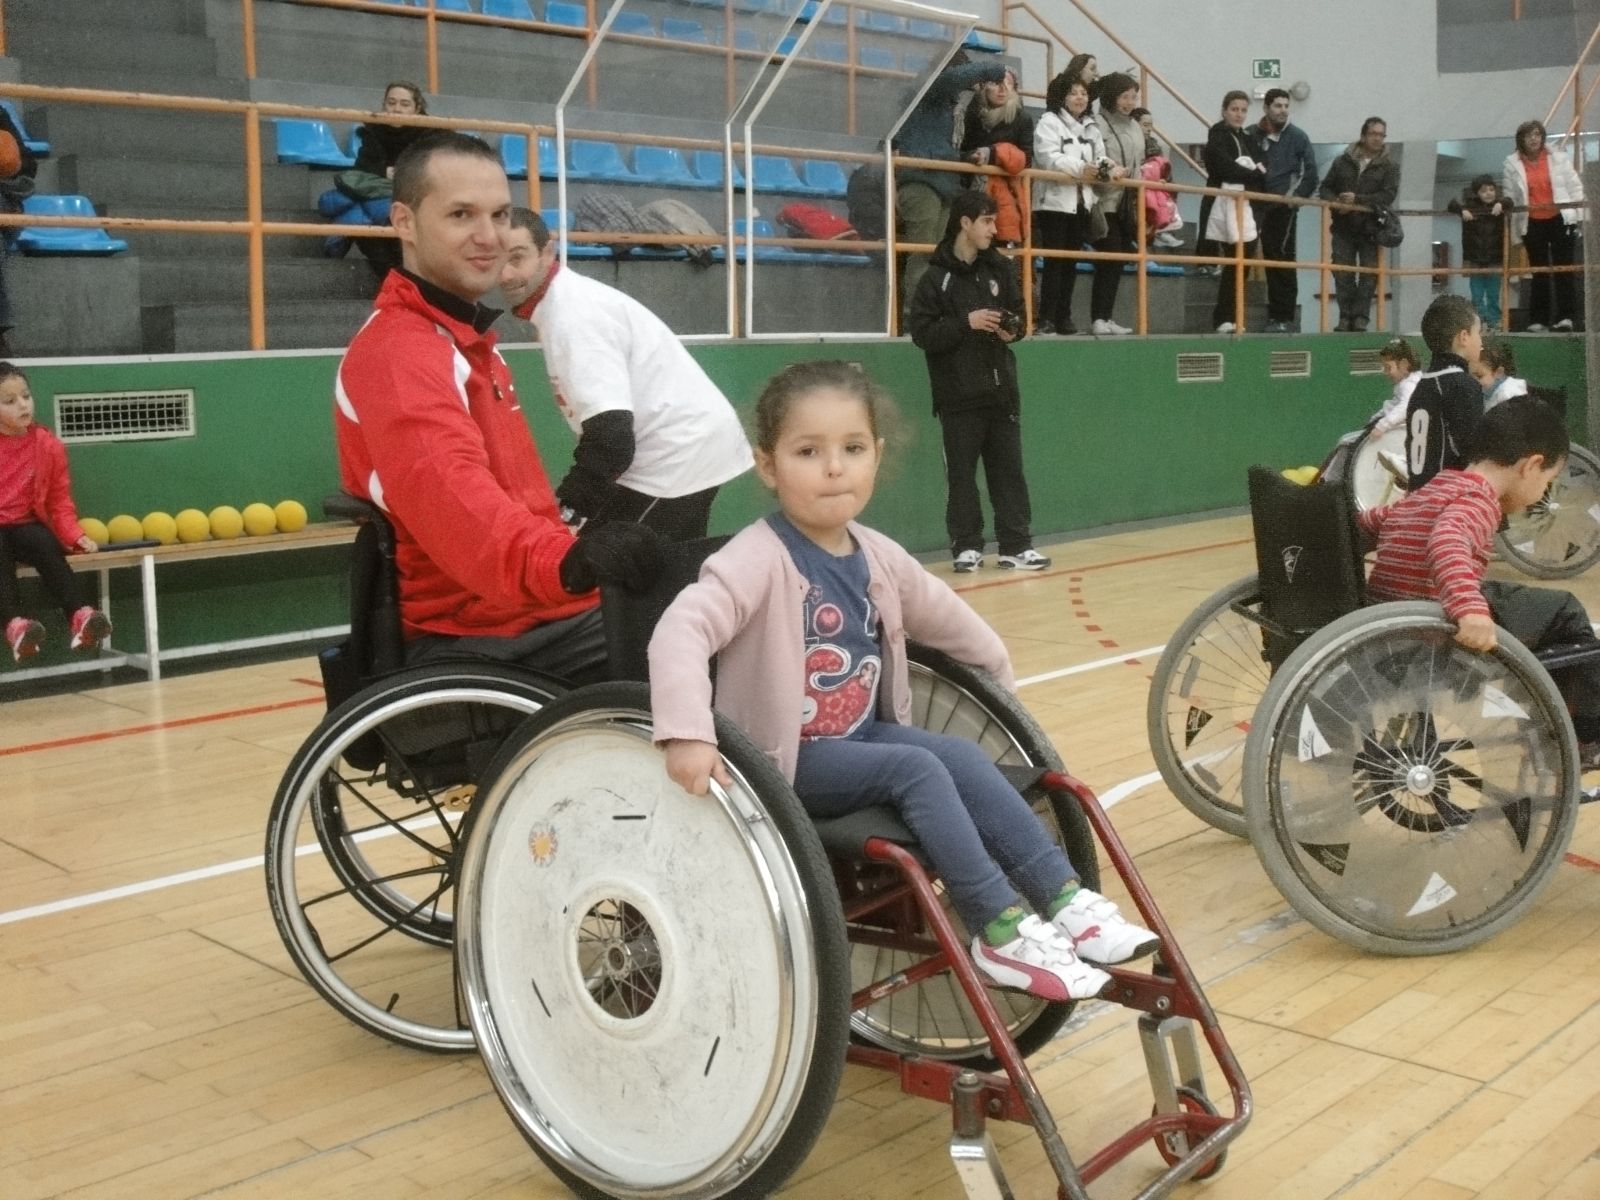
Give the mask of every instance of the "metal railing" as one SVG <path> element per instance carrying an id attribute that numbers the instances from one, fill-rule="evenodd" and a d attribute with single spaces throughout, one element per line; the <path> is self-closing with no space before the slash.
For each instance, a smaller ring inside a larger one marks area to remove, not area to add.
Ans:
<path id="1" fill-rule="evenodd" d="M 1597 24 L 1545 116 L 1544 123 L 1548 129 L 1555 123 L 1556 115 L 1568 95 L 1572 98 L 1573 111 L 1563 130 L 1558 126 L 1552 136 L 1569 138 L 1573 142 L 1572 155 L 1575 166 L 1581 170 L 1585 157 L 1583 141 L 1579 135 L 1582 131 L 1584 117 L 1600 85 L 1600 71 L 1585 90 L 1581 86 L 1581 76 L 1584 67 L 1600 42 L 1600 23 Z"/>

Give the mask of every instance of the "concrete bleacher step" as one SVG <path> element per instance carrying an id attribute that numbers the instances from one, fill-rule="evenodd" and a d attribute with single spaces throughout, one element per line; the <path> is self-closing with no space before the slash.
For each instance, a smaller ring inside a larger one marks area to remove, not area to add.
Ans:
<path id="1" fill-rule="evenodd" d="M 25 109 L 31 133 L 36 120 L 43 135 L 51 139 L 59 153 L 73 153 L 82 156 L 228 163 L 243 170 L 243 118 L 236 116 L 56 103 Z M 270 124 L 263 127 L 263 155 L 270 155 Z"/>
<path id="2" fill-rule="evenodd" d="M 119 28 L 134 27 L 147 31 L 162 31 L 175 34 L 200 34 L 206 32 L 206 0 L 140 0 L 136 3 L 110 3 L 106 0 L 6 0 L 4 12 L 7 32 L 13 39 L 17 30 L 25 31 L 31 25 L 65 26 L 82 30 L 114 26 Z M 14 44 L 10 53 L 19 53 Z"/>
<path id="3" fill-rule="evenodd" d="M 118 69 L 83 68 L 64 61 L 23 59 L 21 67 L 21 82 L 44 86 L 71 87 L 168 95 L 201 96 L 217 99 L 244 100 L 249 97 L 249 85 L 244 79 L 221 79 L 213 74 L 192 73 L 174 74 L 145 71 L 131 65 Z"/>
<path id="4" fill-rule="evenodd" d="M 142 306 L 143 342 L 147 353 L 193 353 L 250 349 L 249 312 L 244 304 L 209 303 Z M 342 349 L 372 311 L 369 300 L 348 299 L 275 303 L 268 306 L 267 335 L 272 349 Z"/>
<path id="5" fill-rule="evenodd" d="M 80 27 L 61 21 L 59 17 L 14 25 L 7 11 L 8 51 L 31 67 L 69 68 L 75 73 L 105 70 L 122 71 L 134 66 L 143 74 L 154 76 L 216 76 L 217 60 L 215 43 L 209 36 L 148 29 L 140 23 L 96 21 Z M 125 6 L 105 5 L 106 10 L 114 11 Z M 144 6 L 126 5 L 128 11 Z"/>
<path id="6" fill-rule="evenodd" d="M 165 216 L 192 216 L 196 199 L 211 207 L 231 206 L 233 219 L 240 219 L 245 211 L 247 192 L 243 159 L 232 165 L 212 162 L 122 157 L 113 158 L 73 153 L 61 156 L 59 178 L 64 190 L 89 196 L 110 211 L 125 212 L 132 206 L 164 207 Z M 262 169 L 262 200 L 265 208 L 297 213 L 310 220 L 305 168 L 264 163 Z"/>
<path id="7" fill-rule="evenodd" d="M 247 295 L 249 271 L 244 259 L 218 261 L 211 257 L 172 257 L 142 261 L 139 282 L 140 305 L 217 303 L 226 305 L 241 303 Z M 281 305 L 316 300 L 349 300 L 368 303 L 378 287 L 373 272 L 361 256 L 353 252 L 343 259 L 313 258 L 268 260 L 265 265 L 265 283 L 270 315 Z"/>

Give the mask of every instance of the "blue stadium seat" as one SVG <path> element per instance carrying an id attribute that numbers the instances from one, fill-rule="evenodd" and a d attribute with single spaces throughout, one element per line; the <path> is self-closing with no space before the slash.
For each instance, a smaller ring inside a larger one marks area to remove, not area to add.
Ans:
<path id="1" fill-rule="evenodd" d="M 567 241 L 567 255 L 569 259 L 587 258 L 592 259 L 612 257 L 612 246 L 585 242 L 574 242 L 565 238 L 565 234 L 571 227 L 570 213 L 565 210 L 548 208 L 541 210 L 541 216 L 547 226 L 557 237 Z"/>
<path id="2" fill-rule="evenodd" d="M 963 43 L 966 47 L 989 53 L 999 53 L 1003 51 L 1004 47 L 1002 40 L 998 35 L 977 30 L 971 30 Z"/>
<path id="3" fill-rule="evenodd" d="M 435 0 L 435 10 L 468 13 L 473 11 L 470 0 Z"/>
<path id="4" fill-rule="evenodd" d="M 756 155 L 753 160 L 754 183 L 757 191 L 799 193 L 806 193 L 808 189 L 795 170 L 792 161 L 786 157 L 766 155 Z"/>
<path id="5" fill-rule="evenodd" d="M 483 0 L 483 15 L 511 19 L 532 21 L 537 19 L 529 0 Z"/>
<path id="6" fill-rule="evenodd" d="M 512 134 L 502 135 L 499 146 L 499 152 L 502 165 L 508 177 L 515 179 L 522 179 L 528 176 L 529 165 L 525 138 Z"/>
<path id="7" fill-rule="evenodd" d="M 20 111 L 14 102 L 8 99 L 0 99 L 0 106 L 5 109 L 19 133 L 25 149 L 37 157 L 48 157 L 52 149 L 50 142 L 31 136 L 24 125 Z"/>
<path id="8" fill-rule="evenodd" d="M 723 186 L 724 175 L 722 151 L 695 150 L 692 157 L 692 167 L 696 178 L 706 185 L 719 188 Z M 733 185 L 741 189 L 744 185 L 743 174 L 736 161 L 733 167 Z"/>
<path id="9" fill-rule="evenodd" d="M 662 34 L 667 39 L 686 43 L 703 44 L 710 44 L 713 39 L 706 25 L 697 20 L 669 17 L 664 17 L 661 24 Z"/>
<path id="10" fill-rule="evenodd" d="M 756 262 L 811 263 L 829 265 L 864 265 L 870 262 L 869 256 L 862 254 L 848 254 L 825 251 L 807 251 L 785 247 L 769 246 L 756 246 Z M 744 262 L 746 253 L 743 240 L 747 226 L 744 218 L 737 218 L 733 224 L 736 237 L 736 258 Z M 750 227 L 757 238 L 780 236 L 770 220 L 758 219 Z"/>
<path id="11" fill-rule="evenodd" d="M 808 191 L 815 195 L 831 197 L 844 197 L 847 192 L 847 175 L 842 164 L 832 161 L 808 159 L 803 164 L 803 181 Z"/>
<path id="12" fill-rule="evenodd" d="M 848 57 L 846 44 L 842 41 L 818 39 L 811 42 L 808 47 L 811 56 L 817 60 L 836 63 L 845 63 Z"/>
<path id="13" fill-rule="evenodd" d="M 787 56 L 793 52 L 798 40 L 797 36 L 793 35 L 788 35 L 780 40 L 777 47 L 777 54 Z"/>
<path id="14" fill-rule="evenodd" d="M 540 179 L 552 179 L 557 178 L 559 171 L 559 162 L 556 144 L 553 138 L 541 136 L 538 140 L 538 167 Z"/>
<path id="15" fill-rule="evenodd" d="M 633 158 L 633 172 L 640 181 L 671 186 L 701 186 L 701 181 L 695 177 L 681 151 L 675 148 L 644 145 L 635 148 Z"/>
<path id="16" fill-rule="evenodd" d="M 830 7 L 822 22 L 828 25 L 842 25 L 846 23 L 845 6 L 841 0 Z M 798 15 L 798 20 L 811 23 L 819 6 L 816 0 L 806 0 Z"/>
<path id="17" fill-rule="evenodd" d="M 581 4 L 564 2 L 566 0 L 549 0 L 545 7 L 545 20 L 551 24 L 573 27 L 582 29 L 588 27 L 587 9 Z"/>
<path id="18" fill-rule="evenodd" d="M 858 61 L 861 66 L 885 70 L 895 70 L 898 66 L 897 56 L 893 50 L 888 48 L 862 45 L 858 47 Z"/>
<path id="19" fill-rule="evenodd" d="M 570 143 L 569 152 L 570 175 L 574 178 L 618 182 L 636 182 L 637 178 L 627 165 L 618 146 L 613 143 L 578 139 Z"/>
<path id="20" fill-rule="evenodd" d="M 764 49 L 761 39 L 755 30 L 746 26 L 737 26 L 734 31 L 734 47 L 739 50 L 760 52 Z"/>
<path id="21" fill-rule="evenodd" d="M 654 18 L 649 14 L 625 10 L 616 16 L 611 32 L 636 36 L 651 37 L 658 36 Z"/>
<path id="22" fill-rule="evenodd" d="M 343 169 L 354 166 L 354 156 L 341 150 L 328 124 L 319 120 L 287 118 L 274 118 L 277 146 L 277 161 L 281 163 Z"/>
<path id="23" fill-rule="evenodd" d="M 127 241 L 112 238 L 101 228 L 23 227 L 15 244 L 27 255 L 93 255 L 104 256 L 127 251 Z M 80 195 L 35 195 L 24 199 L 22 211 L 26 214 L 44 216 L 98 217 L 88 197 Z"/>
<path id="24" fill-rule="evenodd" d="M 909 18 L 906 25 L 907 32 L 912 36 L 921 38 L 945 40 L 949 38 L 951 32 L 948 26 L 940 22 L 916 18 Z"/>
<path id="25" fill-rule="evenodd" d="M 903 33 L 906 29 L 906 19 L 897 15 L 875 10 L 858 10 L 857 19 L 858 27 L 878 32 L 893 33 Z"/>

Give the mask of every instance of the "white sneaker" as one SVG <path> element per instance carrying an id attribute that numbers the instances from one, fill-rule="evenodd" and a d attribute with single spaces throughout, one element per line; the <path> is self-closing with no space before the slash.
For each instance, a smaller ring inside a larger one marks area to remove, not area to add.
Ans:
<path id="1" fill-rule="evenodd" d="M 1553 331 L 1564 332 L 1572 332 L 1574 328 L 1573 321 L 1569 318 L 1565 318 L 1555 323 L 1553 327 Z"/>
<path id="2" fill-rule="evenodd" d="M 1543 333 L 1548 331 L 1547 327 L 1542 323 L 1529 323 L 1524 332 Z"/>
<path id="3" fill-rule="evenodd" d="M 1133 332 L 1132 328 L 1121 325 L 1113 320 L 1108 320 L 1106 323 L 1109 332 L 1114 335 L 1128 335 Z"/>
<path id="4" fill-rule="evenodd" d="M 1001 554 L 997 558 L 997 564 L 1002 569 L 1012 569 L 1028 571 L 1042 570 L 1051 566 L 1051 559 L 1031 548 L 1014 555 Z"/>
<path id="5" fill-rule="evenodd" d="M 970 573 L 975 571 L 982 565 L 983 559 L 981 552 L 974 550 L 966 550 L 955 556 L 953 563 L 953 570 L 957 573 Z"/>
<path id="6" fill-rule="evenodd" d="M 1216 327 L 1217 334 L 1232 334 L 1236 332 L 1237 326 L 1232 321 L 1225 321 Z"/>
<path id="7" fill-rule="evenodd" d="M 1092 322 L 1091 331 L 1094 336 L 1107 336 L 1112 335 L 1115 331 L 1113 323 L 1108 320 L 1101 319 L 1097 319 Z"/>
<path id="8" fill-rule="evenodd" d="M 1072 941 L 1075 950 L 1083 959 L 1100 964 L 1117 964 L 1151 953 L 1160 945 L 1160 939 L 1152 932 L 1129 922 L 1122 916 L 1116 904 L 1101 894 L 1081 886 L 1066 907 L 1060 910 L 1053 919 L 1054 926 Z"/>
<path id="9" fill-rule="evenodd" d="M 1177 248 L 1183 246 L 1183 239 L 1168 233 L 1158 233 L 1153 240 L 1153 247 L 1167 249 Z"/>
<path id="10" fill-rule="evenodd" d="M 1029 913 L 1018 925 L 1016 938 L 1001 947 L 990 946 L 979 936 L 972 940 L 971 955 L 979 971 L 1000 986 L 1017 989 L 1050 1001 L 1082 1000 L 1098 996 L 1113 984 L 1109 975 L 1083 962 L 1074 951 L 1070 941 L 1054 926 Z"/>

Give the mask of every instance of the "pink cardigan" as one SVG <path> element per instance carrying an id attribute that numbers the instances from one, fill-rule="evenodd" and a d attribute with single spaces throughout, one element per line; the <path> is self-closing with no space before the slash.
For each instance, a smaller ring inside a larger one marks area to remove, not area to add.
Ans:
<path id="1" fill-rule="evenodd" d="M 744 530 L 704 563 L 698 581 L 680 594 L 661 619 L 649 645 L 653 736 L 657 744 L 673 738 L 715 742 L 712 707 L 737 724 L 793 781 L 800 738 L 804 692 L 803 600 L 809 586 L 771 525 L 762 520 Z M 883 665 L 878 718 L 906 725 L 912 720 L 905 644 L 907 636 L 988 672 L 1010 690 L 1015 680 L 1007 651 L 998 635 L 944 583 L 931 575 L 899 545 L 880 533 L 852 523 L 849 530 L 865 554 L 869 570 L 868 594 L 880 617 Z M 713 701 L 709 662 L 717 657 L 716 693 Z"/>

